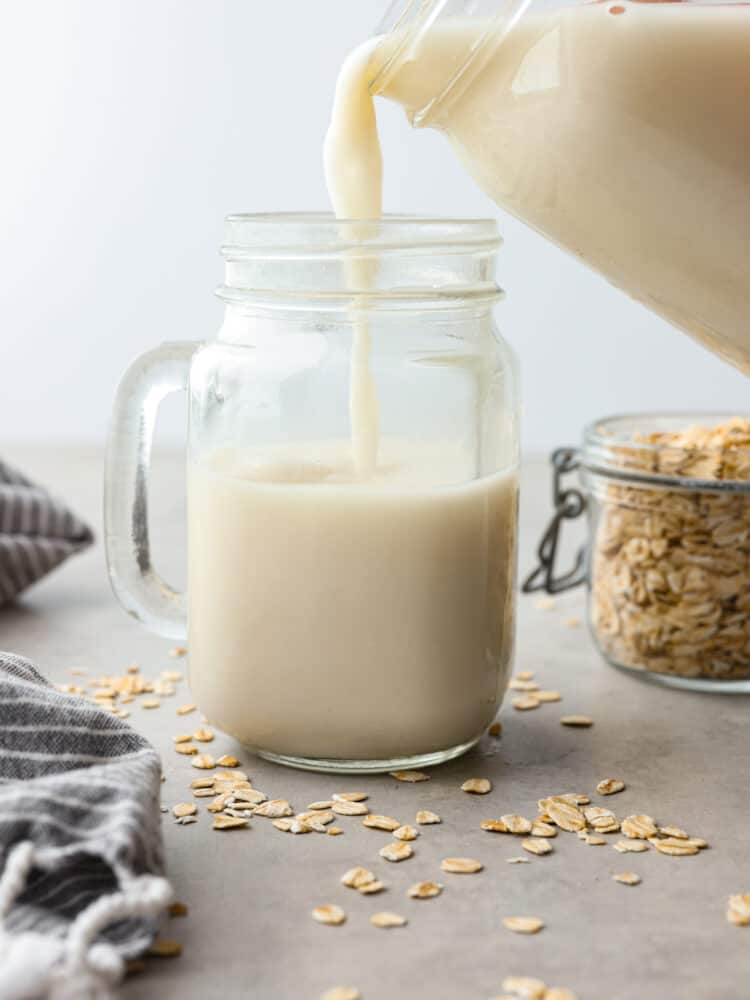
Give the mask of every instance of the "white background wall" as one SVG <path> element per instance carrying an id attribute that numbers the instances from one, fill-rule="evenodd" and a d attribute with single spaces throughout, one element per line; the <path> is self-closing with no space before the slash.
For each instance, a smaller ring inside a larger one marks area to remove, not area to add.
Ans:
<path id="1" fill-rule="evenodd" d="M 349 48 L 368 35 L 386 7 L 381 0 L 0 0 L 0 441 L 101 442 L 118 376 L 136 354 L 163 339 L 212 337 L 221 311 L 211 292 L 220 279 L 218 252 L 223 214 L 230 212 L 327 208 L 320 150 L 338 65 Z M 382 104 L 381 115 L 386 164 L 385 206 L 390 211 L 499 215 L 506 242 L 499 271 L 508 295 L 500 320 L 523 363 L 526 447 L 537 449 L 577 440 L 584 422 L 613 411 L 677 407 L 750 409 L 747 380 L 495 208 L 473 185 L 438 134 L 411 131 L 399 109 Z"/>

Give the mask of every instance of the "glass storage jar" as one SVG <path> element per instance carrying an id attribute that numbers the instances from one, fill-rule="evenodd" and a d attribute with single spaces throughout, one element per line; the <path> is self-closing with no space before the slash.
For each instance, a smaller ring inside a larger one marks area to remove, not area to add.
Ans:
<path id="1" fill-rule="evenodd" d="M 374 771 L 441 762 L 470 748 L 497 712 L 508 681 L 514 642 L 519 403 L 514 359 L 492 320 L 500 293 L 493 274 L 499 239 L 494 221 L 387 217 L 377 222 L 341 224 L 328 214 L 231 216 L 226 225 L 223 324 L 215 341 L 163 345 L 135 362 L 119 388 L 109 440 L 106 481 L 106 544 L 112 585 L 124 607 L 154 631 L 187 639 L 192 697 L 209 720 L 270 760 L 311 769 Z M 159 400 L 175 389 L 188 391 L 188 599 L 161 580 L 150 560 L 147 511 L 150 441 Z M 351 443 L 357 427 L 378 444 L 375 467 L 363 473 Z"/>
<path id="2" fill-rule="evenodd" d="M 582 449 L 562 449 L 554 454 L 556 514 L 540 548 L 540 567 L 525 581 L 524 590 L 545 589 L 552 594 L 586 579 L 588 586 L 588 622 L 593 639 L 603 656 L 612 664 L 635 671 L 672 686 L 705 690 L 750 692 L 750 421 L 729 414 L 645 413 L 604 419 L 586 428 Z M 575 569 L 564 577 L 555 577 L 554 560 L 562 521 L 575 517 L 587 508 L 590 534 Z M 583 492 L 562 487 L 561 476 L 579 469 Z"/>

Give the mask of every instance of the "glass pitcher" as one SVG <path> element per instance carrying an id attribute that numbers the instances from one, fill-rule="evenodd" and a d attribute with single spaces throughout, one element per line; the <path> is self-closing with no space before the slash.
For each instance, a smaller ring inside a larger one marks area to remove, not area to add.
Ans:
<path id="1" fill-rule="evenodd" d="M 269 759 L 306 768 L 349 771 L 386 770 L 448 760 L 472 746 L 496 713 L 507 684 L 514 643 L 519 402 L 514 360 L 491 317 L 500 295 L 493 272 L 499 242 L 495 222 L 389 217 L 360 229 L 355 242 L 331 215 L 230 216 L 226 226 L 223 324 L 214 342 L 164 344 L 136 361 L 119 387 L 108 445 L 105 492 L 105 536 L 111 582 L 123 606 L 152 630 L 177 638 L 188 632 L 189 678 L 194 699 L 210 721 Z M 147 526 L 150 444 L 159 400 L 174 390 L 188 391 L 188 598 L 168 586 L 151 564 Z M 369 339 L 368 371 L 377 401 L 377 460 L 372 473 L 362 478 L 354 465 L 350 416 L 359 360 L 352 347 L 365 322 Z M 351 288 L 354 273 L 367 274 L 367 289 Z"/>
<path id="2" fill-rule="evenodd" d="M 369 63 L 370 91 L 402 104 L 413 124 L 442 130 L 477 183 L 502 207 L 577 256 L 616 285 L 735 365 L 750 371 L 750 161 L 750 6 L 742 2 L 599 2 L 561 5 L 530 0 L 396 0 L 379 30 L 383 34 Z"/>

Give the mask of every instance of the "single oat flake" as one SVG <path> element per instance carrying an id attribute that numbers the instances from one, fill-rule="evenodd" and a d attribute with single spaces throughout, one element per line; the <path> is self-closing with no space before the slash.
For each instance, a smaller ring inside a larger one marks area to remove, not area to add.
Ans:
<path id="1" fill-rule="evenodd" d="M 214 817 L 213 829 L 218 830 L 238 829 L 248 826 L 248 820 L 245 818 L 233 817 L 219 814 Z"/>
<path id="2" fill-rule="evenodd" d="M 599 794 L 604 795 L 611 795 L 619 792 L 625 789 L 625 782 L 619 779 L 611 778 L 606 778 L 599 782 L 596 787 Z"/>
<path id="3" fill-rule="evenodd" d="M 345 801 L 352 802 L 359 802 L 367 800 L 370 796 L 366 793 L 360 792 L 346 792 L 342 793 L 336 793 L 332 795 L 332 800 L 341 802 Z"/>
<path id="4" fill-rule="evenodd" d="M 190 742 L 191 738 L 191 734 L 180 734 L 173 737 L 173 743 L 178 744 Z"/>
<path id="5" fill-rule="evenodd" d="M 539 707 L 541 703 L 533 694 L 529 694 L 518 697 L 512 699 L 512 707 L 518 711 L 526 711 L 535 709 Z"/>
<path id="6" fill-rule="evenodd" d="M 558 691 L 550 690 L 540 690 L 535 693 L 536 699 L 541 703 L 554 703 L 559 702 L 563 699 L 561 695 Z"/>
<path id="7" fill-rule="evenodd" d="M 377 814 L 367 814 L 362 822 L 364 826 L 391 832 L 399 828 L 402 824 L 398 820 L 385 816 Z"/>
<path id="8" fill-rule="evenodd" d="M 414 771 L 409 770 L 405 771 L 400 771 L 390 772 L 391 776 L 402 782 L 413 783 L 431 780 L 430 779 L 429 775 L 419 771 Z"/>
<path id="9" fill-rule="evenodd" d="M 192 739 L 199 742 L 211 742 L 214 738 L 214 734 L 209 728 L 200 728 L 192 734 Z"/>
<path id="10" fill-rule="evenodd" d="M 531 834 L 535 837 L 543 837 L 548 838 L 557 836 L 557 828 L 553 825 L 538 819 L 532 823 Z"/>
<path id="11" fill-rule="evenodd" d="M 334 801 L 331 808 L 334 813 L 345 816 L 350 816 L 367 815 L 368 811 L 367 806 L 363 803 L 348 801 Z"/>
<path id="12" fill-rule="evenodd" d="M 415 827 L 408 825 L 402 825 L 393 832 L 393 836 L 397 839 L 403 841 L 413 841 L 419 836 L 419 832 Z"/>
<path id="13" fill-rule="evenodd" d="M 235 768 L 239 766 L 239 760 L 232 755 L 226 754 L 221 757 L 217 760 L 217 764 L 222 767 L 229 768 Z"/>
<path id="14" fill-rule="evenodd" d="M 637 853 L 649 851 L 649 844 L 642 840 L 618 840 L 613 846 L 614 849 L 620 853 Z"/>
<path id="15" fill-rule="evenodd" d="M 745 894 L 736 894 L 729 897 L 726 917 L 729 922 L 737 926 L 750 926 L 750 893 Z"/>
<path id="16" fill-rule="evenodd" d="M 325 811 L 330 809 L 333 804 L 333 800 L 319 800 L 308 805 L 307 809 L 311 811 Z"/>
<path id="17" fill-rule="evenodd" d="M 177 715 L 186 715 L 191 713 L 196 710 L 196 705 L 192 704 L 180 706 L 176 710 Z"/>
<path id="18" fill-rule="evenodd" d="M 357 890 L 360 894 L 365 895 L 376 894 L 384 890 L 385 884 L 379 880 L 374 880 L 357 887 Z"/>
<path id="19" fill-rule="evenodd" d="M 515 856 L 506 859 L 506 863 L 511 864 L 526 864 L 530 863 L 529 859 L 525 857 L 519 856 Z"/>
<path id="20" fill-rule="evenodd" d="M 442 822 L 441 817 L 437 814 L 428 810 L 419 810 L 416 815 L 416 823 L 419 825 L 425 825 L 438 824 Z"/>
<path id="21" fill-rule="evenodd" d="M 154 709 L 159 708 L 161 703 L 158 699 L 144 699 L 141 703 L 141 707 L 144 709 Z"/>
<path id="22" fill-rule="evenodd" d="M 378 854 L 386 860 L 394 863 L 403 861 L 409 858 L 413 855 L 413 851 L 409 843 L 398 841 L 387 845 L 380 849 Z"/>
<path id="23" fill-rule="evenodd" d="M 472 778 L 465 780 L 461 786 L 462 791 L 472 794 L 483 795 L 489 793 L 492 788 L 491 780 L 484 778 Z"/>
<path id="24" fill-rule="evenodd" d="M 547 987 L 543 981 L 530 977 L 508 976 L 503 980 L 502 987 L 505 992 L 512 994 L 525 1000 L 544 1000 Z"/>
<path id="25" fill-rule="evenodd" d="M 372 872 L 365 868 L 357 866 L 349 870 L 342 875 L 340 879 L 341 884 L 347 887 L 356 889 L 363 885 L 375 881 L 375 876 Z"/>
<path id="26" fill-rule="evenodd" d="M 212 769 L 216 766 L 216 762 L 213 757 L 207 754 L 196 754 L 191 761 L 191 766 L 200 769 Z"/>
<path id="27" fill-rule="evenodd" d="M 544 838 L 525 838 L 521 844 L 522 848 L 528 852 L 537 855 L 546 855 L 553 851 L 552 845 Z"/>
<path id="28" fill-rule="evenodd" d="M 337 926 L 343 924 L 346 919 L 346 915 L 344 911 L 341 907 L 334 904 L 326 904 L 315 907 L 311 912 L 312 917 L 320 923 L 328 925 Z"/>
<path id="29" fill-rule="evenodd" d="M 502 820 L 487 820 L 481 822 L 480 827 L 487 832 L 500 833 L 508 833 L 509 831 L 505 824 Z"/>
<path id="30" fill-rule="evenodd" d="M 277 818 L 288 817 L 294 815 L 294 811 L 287 800 L 279 799 L 274 800 L 269 800 L 258 805 L 255 811 L 255 815 L 264 817 Z"/>
<path id="31" fill-rule="evenodd" d="M 370 918 L 370 922 L 377 927 L 387 929 L 404 926 L 408 923 L 407 918 L 391 912 L 384 911 L 375 914 Z"/>
<path id="32" fill-rule="evenodd" d="M 626 817 L 621 824 L 621 831 L 627 837 L 633 839 L 646 839 L 656 836 L 657 830 L 654 820 L 649 816 L 640 814 Z"/>
<path id="33" fill-rule="evenodd" d="M 593 719 L 584 715 L 569 715 L 561 717 L 560 722 L 563 726 L 586 728 L 593 726 Z"/>
<path id="34" fill-rule="evenodd" d="M 685 840 L 689 839 L 689 836 L 685 830 L 675 826 L 668 825 L 666 826 L 662 826 L 658 828 L 658 833 L 664 837 Z"/>
<path id="35" fill-rule="evenodd" d="M 699 847 L 688 840 L 683 840 L 676 838 L 672 838 L 660 839 L 651 837 L 649 841 L 660 853 L 672 856 L 687 856 L 694 855 L 699 853 Z"/>
<path id="36" fill-rule="evenodd" d="M 336 827 L 332 826 L 327 828 L 326 832 L 328 836 L 332 836 L 333 837 L 341 835 L 344 833 L 343 829 Z"/>
<path id="37" fill-rule="evenodd" d="M 483 868 L 483 864 L 478 860 L 467 858 L 446 858 L 441 861 L 441 868 L 444 872 L 459 874 L 471 874 L 480 872 Z"/>
<path id="38" fill-rule="evenodd" d="M 354 987 L 344 986 L 337 986 L 328 990 L 321 996 L 321 1000 L 362 1000 L 360 991 Z"/>
<path id="39" fill-rule="evenodd" d="M 420 899 L 434 898 L 440 894 L 444 888 L 442 884 L 430 881 L 424 881 L 413 884 L 408 890 L 407 893 L 411 898 Z"/>
<path id="40" fill-rule="evenodd" d="M 178 818 L 193 815 L 197 812 L 197 806 L 193 803 L 179 803 L 172 807 L 173 815 Z"/>
<path id="41" fill-rule="evenodd" d="M 500 818 L 500 822 L 504 825 L 508 833 L 521 835 L 530 834 L 532 827 L 532 823 L 526 818 L 516 814 L 505 814 Z"/>
<path id="42" fill-rule="evenodd" d="M 541 812 L 546 814 L 560 828 L 569 832 L 576 832 L 585 828 L 586 824 L 585 817 L 576 804 L 571 802 L 563 796 L 552 796 L 541 800 L 537 803 Z"/>
<path id="43" fill-rule="evenodd" d="M 515 933 L 526 934 L 534 934 L 539 932 L 545 926 L 543 921 L 539 918 L 535 917 L 518 916 L 504 917 L 502 922 L 505 927 Z"/>
<path id="44" fill-rule="evenodd" d="M 174 748 L 177 754 L 191 756 L 198 753 L 198 749 L 191 743 L 184 743 L 175 744 Z"/>
<path id="45" fill-rule="evenodd" d="M 494 722 L 489 726 L 488 731 L 488 735 L 494 738 L 499 738 L 502 733 L 502 723 L 498 722 Z"/>
<path id="46" fill-rule="evenodd" d="M 638 884 L 641 882 L 641 878 L 638 874 L 631 872 L 625 872 L 612 875 L 612 879 L 622 884 L 633 886 Z"/>

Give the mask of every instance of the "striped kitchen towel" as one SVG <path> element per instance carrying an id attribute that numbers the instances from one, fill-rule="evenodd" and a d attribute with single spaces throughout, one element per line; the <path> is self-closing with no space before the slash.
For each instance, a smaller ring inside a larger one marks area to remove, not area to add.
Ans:
<path id="1" fill-rule="evenodd" d="M 10 600 L 60 564 L 71 555 L 89 546 L 93 540 L 93 534 L 88 527 L 47 491 L 35 485 L 6 463 L 0 462 L 0 605 Z"/>
<path id="2" fill-rule="evenodd" d="M 147 948 L 154 934 L 156 921 L 171 899 L 171 887 L 164 877 L 159 803 L 161 768 L 157 752 L 126 723 L 79 697 L 62 693 L 48 684 L 29 662 L 12 654 L 0 653 L 0 999 L 52 998 L 59 1000 L 101 1000 L 111 997 L 124 972 L 124 961 Z"/>

